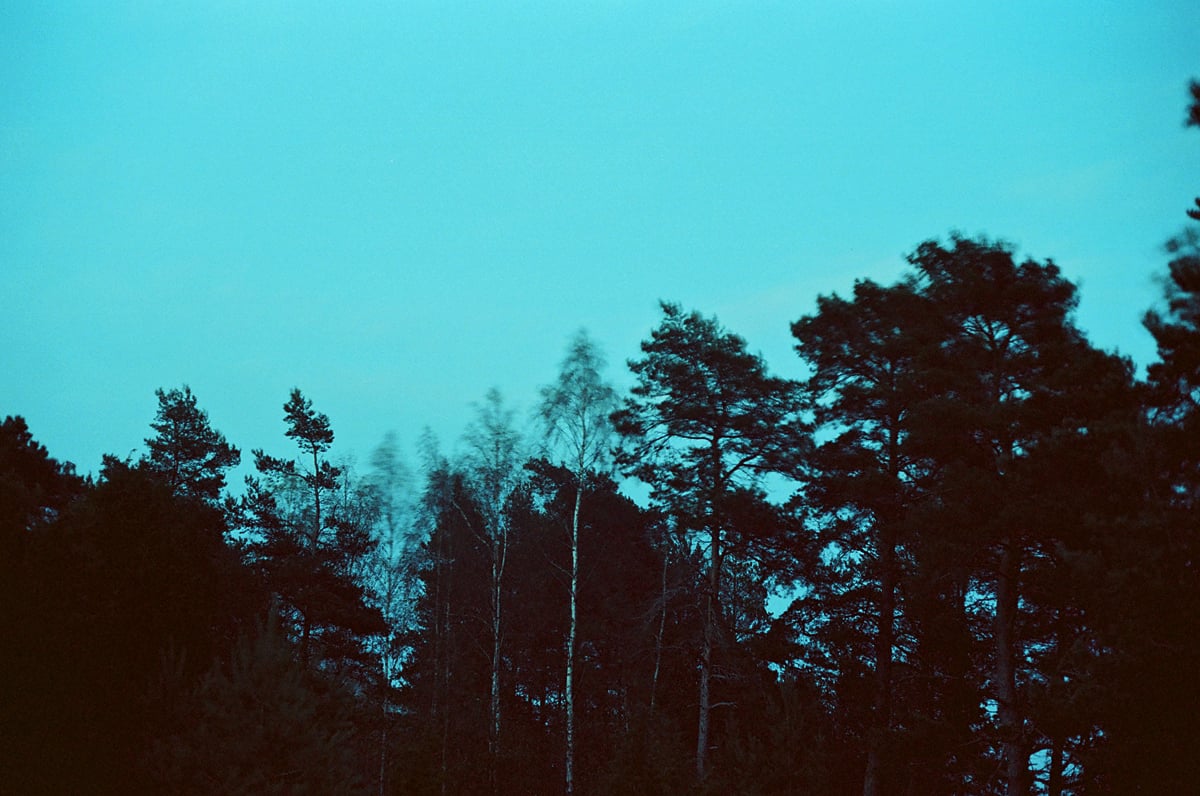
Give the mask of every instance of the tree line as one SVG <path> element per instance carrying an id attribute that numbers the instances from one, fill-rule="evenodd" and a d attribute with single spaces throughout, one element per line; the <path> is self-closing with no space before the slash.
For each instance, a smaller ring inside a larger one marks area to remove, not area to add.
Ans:
<path id="1" fill-rule="evenodd" d="M 859 280 L 848 295 L 827 295 L 790 326 L 806 378 L 781 379 L 719 320 L 664 301 L 660 320 L 629 365 L 635 384 L 621 396 L 606 382 L 603 355 L 584 332 L 571 339 L 556 380 L 540 392 L 537 435 L 526 439 L 500 393 L 488 392 L 453 458 L 427 438 L 414 472 L 388 436 L 360 474 L 333 456 L 333 423 L 297 388 L 287 397 L 280 451 L 252 451 L 255 474 L 231 491 L 225 475 L 242 460 L 186 387 L 162 390 L 142 455 L 106 458 L 98 477 L 82 478 L 42 447 L 19 415 L 0 424 L 0 789 L 17 793 L 555 793 L 1072 794 L 1188 792 L 1200 743 L 1193 712 L 1200 699 L 1200 532 L 1200 237 L 1192 227 L 1172 240 L 1164 303 L 1144 318 L 1159 353 L 1140 380 L 1129 361 L 1092 345 L 1073 320 L 1079 291 L 1050 260 L 1021 259 L 1003 242 L 957 236 L 918 245 L 896 283 Z M 623 477 L 644 484 L 649 498 L 634 502 L 618 488 Z M 1193 82 L 1189 124 L 1200 125 L 1200 85 Z"/>

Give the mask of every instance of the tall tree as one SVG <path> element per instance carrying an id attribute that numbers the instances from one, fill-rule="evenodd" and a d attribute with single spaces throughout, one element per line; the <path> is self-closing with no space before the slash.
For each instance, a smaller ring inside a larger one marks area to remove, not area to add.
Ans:
<path id="1" fill-rule="evenodd" d="M 466 467 L 466 475 L 481 514 L 482 523 L 475 530 L 490 551 L 491 662 L 489 706 L 489 777 L 493 793 L 498 789 L 497 770 L 500 752 L 501 714 L 501 692 L 504 578 L 509 550 L 508 503 L 520 479 L 518 452 L 519 436 L 513 425 L 513 412 L 505 406 L 499 390 L 492 388 L 488 393 L 465 437 L 469 448 Z M 467 511 L 461 508 L 465 520 L 470 517 Z"/>
<path id="2" fill-rule="evenodd" d="M 907 450 L 909 409 L 921 399 L 922 329 L 929 314 L 927 303 L 909 282 L 886 288 L 868 280 L 857 282 L 850 301 L 834 295 L 819 297 L 817 312 L 792 324 L 798 352 L 813 370 L 807 384 L 821 434 L 826 440 L 813 455 L 807 501 L 827 520 L 829 545 L 866 560 L 866 586 L 859 580 L 843 592 L 845 600 L 868 592 L 868 605 L 851 609 L 856 617 L 862 610 L 874 615 L 873 671 L 874 687 L 867 737 L 867 758 L 863 786 L 863 796 L 879 796 L 884 782 L 895 775 L 885 770 L 893 721 L 893 662 L 897 652 L 898 591 L 903 565 L 902 522 L 921 468 Z M 828 604 L 819 609 L 830 617 L 837 616 L 837 608 Z"/>
<path id="3" fill-rule="evenodd" d="M 653 516 L 619 493 L 613 479 L 593 470 L 585 481 L 577 544 L 578 578 L 574 672 L 575 728 L 574 788 L 577 792 L 628 790 L 633 784 L 612 782 L 603 771 L 613 751 L 637 740 L 654 743 L 653 737 L 644 737 L 653 667 L 652 641 L 658 617 L 655 604 L 659 593 L 660 561 L 649 525 Z M 563 788 L 563 739 L 565 731 L 563 652 L 572 624 L 569 608 L 571 547 L 570 534 L 578 482 L 570 468 L 538 459 L 526 464 L 530 476 L 515 502 L 513 547 L 509 563 L 506 656 L 514 662 L 507 692 L 513 699 L 512 717 L 526 720 L 521 732 L 527 769 L 539 764 L 545 772 L 539 792 Z M 683 652 L 671 660 L 671 672 L 683 671 L 675 680 L 688 683 L 687 656 Z M 505 733 L 519 731 L 510 720 Z"/>
<path id="4" fill-rule="evenodd" d="M 341 469 L 322 456 L 328 451 L 335 439 L 328 416 L 313 409 L 311 401 L 303 396 L 299 388 L 294 388 L 284 406 L 284 420 L 288 427 L 285 435 L 295 441 L 305 459 L 311 459 L 311 466 L 303 464 L 298 465 L 296 460 L 271 457 L 258 448 L 254 452 L 256 468 L 263 473 L 301 481 L 312 493 L 310 529 L 307 534 L 308 545 L 315 548 L 325 527 L 321 504 L 322 494 L 336 489 Z"/>
<path id="5" fill-rule="evenodd" d="M 380 753 L 378 784 L 380 794 L 387 793 L 389 730 L 394 718 L 393 694 L 407 651 L 405 640 L 410 634 L 414 621 L 412 610 L 417 587 L 419 563 L 417 545 L 412 537 L 409 496 L 411 475 L 401 456 L 395 433 L 389 431 L 370 457 L 371 471 L 359 490 L 369 508 L 375 535 L 374 549 L 364 562 L 364 577 L 372 603 L 379 608 L 388 630 L 379 640 L 381 708 Z"/>
<path id="6" fill-rule="evenodd" d="M 424 487 L 417 513 L 417 526 L 425 537 L 422 545 L 421 586 L 415 607 L 419 631 L 411 634 L 412 655 L 404 669 L 404 702 L 411 724 L 403 746 L 411 757 L 408 766 L 422 779 L 430 793 L 487 792 L 491 767 L 489 743 L 490 723 L 491 639 L 490 547 L 478 531 L 483 525 L 482 515 L 462 472 L 456 471 L 436 450 L 431 438 L 426 434 L 423 447 Z"/>
<path id="7" fill-rule="evenodd" d="M 285 435 L 295 441 L 302 455 L 300 460 L 277 458 L 256 449 L 253 453 L 261 478 L 247 478 L 247 492 L 242 501 L 244 518 L 253 539 L 250 552 L 263 568 L 272 589 L 281 600 L 280 608 L 290 614 L 298 634 L 302 661 L 308 662 L 312 656 L 314 636 L 320 644 L 319 660 L 374 672 L 364 640 L 386 629 L 378 609 L 368 604 L 360 573 L 360 561 L 374 546 L 368 529 L 349 511 L 328 510 L 344 508 L 337 500 L 343 470 L 324 457 L 335 439 L 328 416 L 315 411 L 299 389 L 293 389 L 284 407 Z"/>
<path id="8" fill-rule="evenodd" d="M 198 407 L 196 397 L 185 384 L 181 389 L 157 390 L 158 408 L 155 421 L 150 424 L 157 434 L 145 440 L 149 452 L 144 461 L 148 469 L 161 475 L 176 493 L 213 502 L 217 501 L 225 484 L 224 472 L 240 463 L 240 452 L 226 441 L 225 436 L 211 426 L 207 413 Z"/>
<path id="9" fill-rule="evenodd" d="M 1070 518 L 1093 514 L 1110 482 L 1074 476 L 1081 462 L 1100 458 L 1113 428 L 1127 422 L 1132 407 L 1129 363 L 1093 349 L 1072 322 L 1076 291 L 1052 263 L 1019 262 L 1004 245 L 955 237 L 949 246 L 926 242 L 909 258 L 914 271 L 891 288 L 860 281 L 851 301 L 823 296 L 816 314 L 793 324 L 799 351 L 813 367 L 809 385 L 822 443 L 814 455 L 806 497 L 823 529 L 825 574 L 799 608 L 811 603 L 812 635 L 854 736 L 860 723 L 865 740 L 864 794 L 878 793 L 900 778 L 930 790 L 961 789 L 986 781 L 997 763 L 961 752 L 992 724 L 1003 789 L 1010 794 L 1028 792 L 1031 754 L 1044 739 L 1055 760 L 1065 759 L 1067 734 L 1052 702 L 1072 698 L 1058 675 L 1071 653 L 1095 641 L 1078 597 L 1055 585 L 1080 578 L 1075 568 L 1095 544 Z M 903 733 L 899 748 L 922 750 L 920 754 L 888 755 L 889 740 Z M 872 617 L 866 634 L 861 615 Z M 1054 695 L 1045 687 L 1058 677 Z"/>
<path id="10" fill-rule="evenodd" d="M 732 525 L 730 508 L 734 497 L 755 486 L 759 477 L 768 472 L 789 472 L 807 439 L 799 419 L 801 405 L 796 383 L 770 376 L 761 357 L 747 352 L 745 340 L 697 313 L 684 313 L 677 304 L 662 303 L 663 321 L 642 344 L 643 358 L 628 363 L 637 380 L 622 409 L 614 415 L 614 423 L 626 446 L 617 459 L 629 472 L 652 486 L 654 498 L 675 515 L 680 531 L 699 534 L 708 550 L 708 578 L 703 590 L 703 630 L 700 649 L 695 774 L 699 782 L 708 776 L 714 648 L 720 643 L 724 621 L 721 590 L 727 539 L 739 530 Z M 770 535 L 770 528 L 755 530 Z"/>
<path id="11" fill-rule="evenodd" d="M 914 409 L 913 432 L 918 451 L 938 464 L 936 503 L 948 531 L 966 519 L 973 531 L 959 538 L 942 537 L 960 550 L 979 575 L 970 588 L 989 594 L 991 609 L 991 698 L 995 700 L 996 727 L 1006 793 L 1011 795 L 1028 793 L 1031 738 L 1024 689 L 1030 649 L 1025 613 L 1033 605 L 1027 585 L 1035 569 L 1056 566 L 1055 548 L 1062 538 L 1058 519 L 1041 510 L 1052 486 L 1036 475 L 1042 450 L 1060 438 L 1087 435 L 1108 409 L 1108 388 L 1129 381 L 1129 363 L 1093 349 L 1072 321 L 1077 291 L 1052 262 L 1016 261 L 1007 246 L 955 237 L 948 248 L 932 241 L 920 245 L 910 260 L 942 326 L 928 375 L 936 393 Z"/>
<path id="12" fill-rule="evenodd" d="M 608 454 L 612 428 L 610 417 L 617 404 L 615 391 L 602 380 L 603 358 L 585 332 L 580 330 L 572 340 L 555 384 L 542 388 L 540 413 L 548 440 L 559 449 L 575 482 L 570 534 L 569 621 L 565 658 L 565 717 L 566 745 L 564 765 L 565 788 L 568 795 L 574 791 L 575 733 L 575 655 L 578 627 L 579 543 L 581 505 L 586 481 L 590 472 Z"/>
<path id="13" fill-rule="evenodd" d="M 1162 420 L 1180 423 L 1185 435 L 1198 429 L 1200 421 L 1200 229 L 1192 224 L 1167 242 L 1166 249 L 1171 256 L 1165 288 L 1166 306 L 1146 312 L 1143 323 L 1155 339 L 1159 360 L 1149 366 L 1147 375 L 1154 392 L 1150 400 Z M 1188 108 L 1187 125 L 1200 127 L 1200 81 L 1192 80 L 1189 85 L 1192 101 Z M 1187 211 L 1190 218 L 1200 222 L 1200 199 L 1196 199 L 1197 209 Z M 1200 464 L 1200 455 L 1192 458 L 1193 464 Z"/>

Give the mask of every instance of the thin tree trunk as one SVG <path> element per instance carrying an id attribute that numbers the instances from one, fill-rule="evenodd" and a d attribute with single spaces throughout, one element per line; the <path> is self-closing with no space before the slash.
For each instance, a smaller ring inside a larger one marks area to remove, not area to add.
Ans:
<path id="1" fill-rule="evenodd" d="M 711 557 L 708 588 L 706 596 L 705 617 L 701 662 L 699 690 L 699 708 L 696 762 L 696 771 L 697 781 L 702 782 L 706 779 L 708 772 L 708 751 L 711 705 L 710 690 L 712 662 L 712 654 L 716 629 L 716 613 L 718 609 L 719 572 L 721 563 L 720 546 L 720 530 L 714 521 L 711 533 Z"/>
<path id="2" fill-rule="evenodd" d="M 864 778 L 863 791 L 864 796 L 878 796 L 880 784 L 879 780 L 881 764 L 879 741 L 873 738 L 869 740 Z"/>
<path id="3" fill-rule="evenodd" d="M 664 532 L 662 553 L 663 559 L 661 577 L 661 607 L 655 647 L 655 660 L 651 685 L 650 706 L 650 713 L 654 714 L 656 703 L 656 694 L 661 664 L 667 607 L 667 579 L 669 559 L 665 533 Z"/>
<path id="4" fill-rule="evenodd" d="M 1063 787 L 1063 738 L 1056 734 L 1052 741 L 1052 746 L 1050 752 L 1050 765 L 1047 789 L 1047 796 L 1061 796 Z"/>
<path id="5" fill-rule="evenodd" d="M 566 737 L 565 788 L 567 794 L 572 794 L 574 786 L 574 756 L 575 752 L 574 723 L 574 658 L 576 645 L 577 625 L 578 556 L 580 507 L 581 505 L 583 468 L 577 474 L 577 479 L 572 526 L 571 551 L 570 612 L 567 648 L 565 693 L 566 703 Z"/>
<path id="6" fill-rule="evenodd" d="M 875 653 L 876 687 L 874 725 L 871 729 L 863 790 L 864 796 L 880 796 L 883 759 L 889 740 L 892 720 L 892 665 L 895 640 L 896 590 L 898 581 L 897 544 L 894 521 L 900 505 L 899 468 L 900 422 L 898 416 L 894 415 L 890 419 L 886 466 L 893 488 L 893 505 L 878 518 L 878 534 L 880 591 L 878 624 Z"/>
<path id="7" fill-rule="evenodd" d="M 1016 540 L 1006 539 L 1003 544 L 997 583 L 997 602 L 995 626 L 995 668 L 999 724 L 1005 768 L 1006 792 L 1009 796 L 1023 796 L 1027 790 L 1025 786 L 1028 765 L 1024 742 L 1023 722 L 1020 710 L 1016 685 L 1016 644 L 1015 633 L 1019 594 L 1020 552 Z"/>
<path id="8" fill-rule="evenodd" d="M 310 636 L 310 620 L 305 613 L 302 624 L 301 655 L 302 666 L 307 667 L 309 662 L 310 648 L 309 644 Z"/>
<path id="9" fill-rule="evenodd" d="M 449 680 L 450 672 L 449 653 L 450 631 L 451 625 L 450 620 L 451 606 L 447 599 L 443 610 L 444 624 L 442 659 L 439 688 L 442 695 L 441 721 L 442 727 L 440 745 L 441 793 L 446 796 L 448 785 L 448 753 L 450 730 L 450 715 L 446 705 L 449 700 Z"/>
<path id="10" fill-rule="evenodd" d="M 501 654 L 501 580 L 502 572 L 500 542 L 498 533 L 493 539 L 492 585 L 493 589 L 493 610 L 492 620 L 493 642 L 491 666 L 489 743 L 489 780 L 491 791 L 494 795 L 499 792 L 497 774 L 499 751 L 500 717 L 500 676 Z"/>
<path id="11" fill-rule="evenodd" d="M 320 481 L 320 476 L 318 452 L 314 444 L 313 449 L 313 454 L 314 468 L 313 472 L 314 504 L 315 508 L 314 515 L 314 529 L 311 541 L 311 547 L 315 550 L 320 540 L 321 522 Z"/>
<path id="12" fill-rule="evenodd" d="M 876 684 L 874 720 L 868 745 L 868 751 L 863 790 L 864 796 L 879 796 L 884 752 L 891 727 L 892 699 L 892 664 L 895 630 L 895 616 L 896 562 L 894 535 L 885 521 L 880 529 L 879 550 L 880 584 L 879 612 L 875 654 Z"/>
<path id="13" fill-rule="evenodd" d="M 313 533 L 309 541 L 309 549 L 315 553 L 319 542 L 321 522 L 320 486 L 318 478 L 319 472 L 318 468 L 319 462 L 317 450 L 314 446 L 313 451 L 314 470 L 313 475 L 314 503 L 314 520 Z M 310 631 L 311 623 L 306 611 L 304 615 L 302 631 L 301 656 L 303 664 L 307 666 L 310 655 Z"/>
<path id="14" fill-rule="evenodd" d="M 440 745 L 439 752 L 441 793 L 445 796 L 447 789 L 449 718 L 445 705 L 447 701 L 446 693 L 449 679 L 450 588 L 447 564 L 449 557 L 449 542 L 445 533 L 438 533 L 437 538 L 435 581 L 434 631 L 435 682 L 432 698 L 431 714 L 440 727 Z"/>
<path id="15" fill-rule="evenodd" d="M 1052 731 L 1047 789 L 1047 796 L 1061 796 L 1064 776 L 1064 756 L 1067 740 L 1064 729 L 1056 728 Z M 1065 629 L 1067 621 L 1060 612 L 1058 619 L 1056 634 L 1056 645 L 1057 659 L 1054 676 L 1056 684 L 1061 693 L 1065 694 L 1067 690 L 1067 677 L 1064 672 L 1066 649 L 1070 648 L 1073 635 Z"/>
<path id="16" fill-rule="evenodd" d="M 388 717 L 387 714 L 386 699 L 384 705 L 384 723 L 381 733 L 381 741 L 380 764 L 378 781 L 379 789 L 379 796 L 385 796 L 386 790 L 387 743 L 388 739 L 387 724 Z"/>
<path id="17" fill-rule="evenodd" d="M 699 690 L 699 710 L 697 740 L 696 767 L 697 783 L 703 783 L 708 774 L 708 754 L 711 708 L 711 687 L 712 655 L 716 631 L 716 615 L 719 608 L 720 573 L 722 564 L 720 512 L 718 508 L 719 498 L 725 487 L 719 434 L 710 439 L 710 463 L 714 478 L 708 498 L 708 521 L 710 537 L 710 561 L 709 582 L 705 600 L 704 623 Z"/>
<path id="18" fill-rule="evenodd" d="M 711 591 L 706 596 L 705 621 L 700 664 L 698 733 L 696 755 L 696 776 L 698 782 L 703 782 L 707 774 L 707 760 L 710 706 L 710 684 L 712 641 L 712 619 L 713 603 Z"/>

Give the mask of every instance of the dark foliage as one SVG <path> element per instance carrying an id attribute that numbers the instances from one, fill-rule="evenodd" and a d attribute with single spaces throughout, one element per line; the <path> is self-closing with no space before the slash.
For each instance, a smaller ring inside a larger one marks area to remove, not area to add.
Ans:
<path id="1" fill-rule="evenodd" d="M 160 475 L 173 490 L 180 494 L 216 502 L 225 486 L 224 471 L 240 463 L 240 452 L 228 443 L 223 435 L 211 427 L 206 412 L 198 407 L 196 398 L 187 385 L 180 389 L 155 391 L 159 404 L 157 415 L 151 427 L 158 433 L 145 441 L 149 452 L 143 463 L 150 470 Z"/>
<path id="2" fill-rule="evenodd" d="M 144 755 L 163 707 L 150 698 L 165 661 L 174 661 L 182 678 L 196 680 L 213 661 L 228 655 L 237 638 L 249 632 L 266 607 L 261 592 L 222 537 L 225 529 L 221 512 L 201 502 L 176 497 L 168 487 L 144 471 L 111 465 L 100 482 L 27 539 L 26 555 L 7 586 L 7 629 L 3 657 L 8 784 L 20 783 L 19 792 L 120 792 L 123 787 L 145 786 Z"/>

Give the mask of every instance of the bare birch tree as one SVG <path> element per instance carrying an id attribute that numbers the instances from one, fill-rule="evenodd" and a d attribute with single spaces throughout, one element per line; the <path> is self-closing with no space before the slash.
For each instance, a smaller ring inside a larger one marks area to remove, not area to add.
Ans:
<path id="1" fill-rule="evenodd" d="M 500 695 L 500 679 L 502 660 L 502 610 L 503 580 L 508 551 L 507 503 L 519 481 L 519 435 L 513 425 L 513 411 L 506 407 L 498 390 L 494 387 L 488 393 L 465 437 L 469 450 L 467 458 L 467 478 L 475 495 L 483 520 L 483 527 L 476 529 L 490 551 L 491 580 L 490 586 L 492 650 L 490 680 L 489 725 L 489 780 L 493 793 L 498 791 L 497 770 L 501 724 Z"/>
<path id="2" fill-rule="evenodd" d="M 609 417 L 617 407 L 616 393 L 600 376 L 605 364 L 603 357 L 585 331 L 581 330 L 572 338 L 555 383 L 542 389 L 539 411 L 548 444 L 558 453 L 573 476 L 575 491 L 570 532 L 569 622 L 565 659 L 565 719 L 566 741 L 564 768 L 566 794 L 574 793 L 575 723 L 575 655 L 578 631 L 579 539 L 582 498 L 588 475 L 608 457 L 613 428 Z"/>

